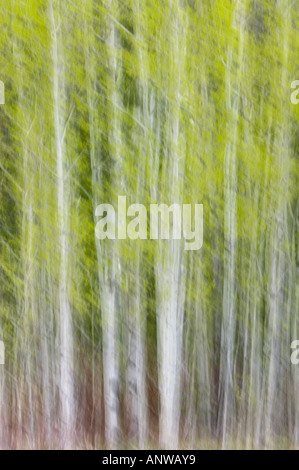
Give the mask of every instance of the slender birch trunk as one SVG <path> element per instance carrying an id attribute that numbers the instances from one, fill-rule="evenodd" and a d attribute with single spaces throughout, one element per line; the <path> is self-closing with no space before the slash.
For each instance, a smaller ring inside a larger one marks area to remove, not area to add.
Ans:
<path id="1" fill-rule="evenodd" d="M 65 89 L 64 88 L 64 69 L 63 58 L 60 44 L 61 38 L 61 20 L 59 14 L 55 14 L 55 3 L 51 0 L 49 5 L 52 30 L 53 87 L 54 121 L 56 159 L 57 183 L 57 197 L 59 232 L 60 267 L 59 282 L 59 353 L 60 357 L 59 366 L 59 386 L 61 413 L 61 438 L 63 447 L 68 448 L 72 447 L 75 412 L 73 381 L 73 330 L 69 300 L 68 295 L 68 271 L 69 259 L 68 234 L 69 226 L 68 219 L 69 189 L 67 185 L 65 143 L 65 137 L 67 122 L 63 109 Z"/>
<path id="2" fill-rule="evenodd" d="M 223 304 L 221 339 L 221 353 L 219 399 L 220 405 L 220 418 L 221 424 L 218 428 L 222 438 L 222 447 L 225 448 L 232 433 L 235 425 L 234 380 L 235 371 L 234 350 L 234 340 L 236 321 L 236 281 L 235 277 L 236 261 L 237 239 L 236 227 L 237 221 L 237 193 L 238 189 L 237 176 L 237 151 L 239 110 L 241 94 L 241 82 L 244 47 L 244 25 L 240 25 L 238 39 L 238 52 L 237 61 L 238 67 L 235 78 L 233 74 L 233 52 L 230 48 L 228 52 L 226 83 L 227 109 L 230 115 L 230 121 L 228 125 L 227 135 L 231 137 L 226 145 L 224 163 L 224 246 L 225 250 L 224 259 Z"/>

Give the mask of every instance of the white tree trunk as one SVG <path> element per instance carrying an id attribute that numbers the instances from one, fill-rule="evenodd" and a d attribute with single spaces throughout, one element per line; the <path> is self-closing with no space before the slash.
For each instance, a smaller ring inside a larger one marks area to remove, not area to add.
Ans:
<path id="1" fill-rule="evenodd" d="M 53 77 L 54 119 L 54 123 L 56 150 L 56 164 L 58 188 L 57 201 L 58 207 L 59 229 L 60 270 L 59 289 L 59 320 L 60 378 L 61 426 L 63 447 L 70 448 L 72 444 L 72 438 L 75 415 L 73 373 L 73 337 L 71 313 L 68 296 L 68 246 L 67 235 L 69 226 L 68 221 L 68 190 L 66 183 L 64 146 L 66 122 L 62 107 L 64 98 L 64 89 L 63 62 L 59 48 L 58 33 L 59 35 L 59 16 L 56 20 L 52 2 L 51 0 L 50 5 L 50 12 L 52 27 L 52 43 Z"/>

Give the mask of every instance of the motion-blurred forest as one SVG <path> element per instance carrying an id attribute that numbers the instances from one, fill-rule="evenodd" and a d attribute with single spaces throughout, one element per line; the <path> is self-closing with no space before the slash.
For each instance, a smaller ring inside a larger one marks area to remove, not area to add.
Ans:
<path id="1" fill-rule="evenodd" d="M 299 77 L 299 1 L 287 0 L 0 0 L 0 79 L 5 85 L 5 104 L 0 108 L 0 337 L 5 343 L 6 364 L 0 367 L 0 448 L 87 448 L 299 448 L 299 368 L 290 363 L 291 342 L 299 337 L 299 200 L 298 196 L 299 108 L 290 102 L 291 83 Z M 99 240 L 95 237 L 95 208 L 102 203 L 117 205 L 118 195 L 127 196 L 128 203 L 204 204 L 204 247 L 198 252 L 186 252 L 181 241 Z"/>

